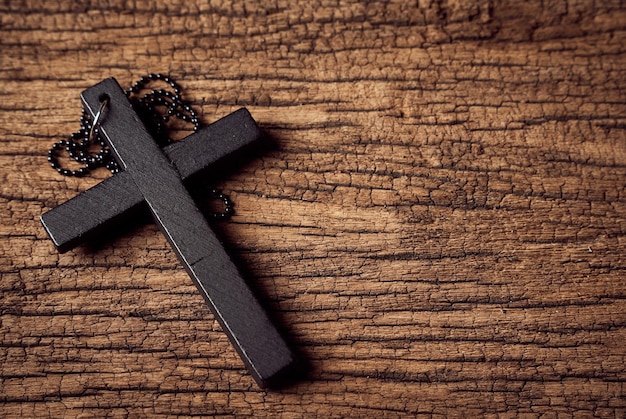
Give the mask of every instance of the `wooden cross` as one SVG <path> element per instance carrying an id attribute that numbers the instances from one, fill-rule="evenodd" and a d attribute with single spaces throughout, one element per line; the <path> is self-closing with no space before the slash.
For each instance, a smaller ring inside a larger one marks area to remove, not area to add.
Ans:
<path id="1" fill-rule="evenodd" d="M 110 78 L 84 91 L 81 96 L 86 109 L 95 117 L 105 99 L 109 102 L 99 129 L 123 171 L 106 180 L 42 215 L 40 220 L 59 251 L 64 252 L 82 243 L 130 216 L 138 209 L 147 206 L 177 256 L 208 303 L 217 319 L 257 383 L 262 387 L 272 384 L 273 380 L 289 370 L 295 361 L 292 353 L 263 310 L 184 186 L 183 180 L 260 139 L 261 133 L 247 109 L 241 109 L 190 136 L 163 149 L 159 148 L 140 120 L 116 80 Z"/>

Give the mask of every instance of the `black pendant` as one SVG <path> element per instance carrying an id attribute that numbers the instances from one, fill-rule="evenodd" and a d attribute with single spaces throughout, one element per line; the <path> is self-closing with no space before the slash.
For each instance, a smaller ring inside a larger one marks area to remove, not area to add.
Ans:
<path id="1" fill-rule="evenodd" d="M 99 129 L 112 151 L 122 171 L 41 216 L 41 221 L 58 250 L 64 252 L 107 230 L 143 205 L 147 207 L 179 259 L 208 303 L 217 319 L 258 384 L 263 388 L 294 365 L 294 356 L 258 302 L 189 194 L 182 181 L 211 166 L 231 154 L 260 140 L 262 134 L 247 109 L 241 109 L 188 137 L 163 149 L 159 148 L 138 117 L 125 94 L 115 79 L 110 78 L 86 90 L 81 96 L 86 109 L 95 117 L 101 110 Z"/>

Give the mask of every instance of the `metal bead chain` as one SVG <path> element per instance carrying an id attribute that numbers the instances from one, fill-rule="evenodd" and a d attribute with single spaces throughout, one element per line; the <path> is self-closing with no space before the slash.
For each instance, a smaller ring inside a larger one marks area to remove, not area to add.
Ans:
<path id="1" fill-rule="evenodd" d="M 161 147 L 171 143 L 172 141 L 167 135 L 167 124 L 173 116 L 185 122 L 193 124 L 193 129 L 196 133 L 199 128 L 199 119 L 195 110 L 188 104 L 183 101 L 181 94 L 182 88 L 173 80 L 167 76 L 159 74 L 149 74 L 142 77 L 129 88 L 126 93 L 140 115 L 146 119 L 146 125 L 151 127 L 151 133 L 155 138 Z M 161 89 L 151 91 L 138 98 L 134 98 L 145 90 L 147 85 L 157 81 L 161 81 L 167 84 L 172 88 L 173 92 Z M 155 109 L 160 106 L 165 107 L 168 111 L 163 115 Z"/>
<path id="2" fill-rule="evenodd" d="M 220 200 L 221 200 L 224 205 L 224 210 L 221 212 L 214 212 L 210 214 L 212 219 L 218 221 L 224 220 L 230 218 L 234 212 L 233 205 L 228 196 L 217 189 L 213 187 L 209 192 L 211 196 Z"/>
<path id="3" fill-rule="evenodd" d="M 126 93 L 137 112 L 151 132 L 161 147 L 173 142 L 167 135 L 167 123 L 173 117 L 192 124 L 194 132 L 199 131 L 199 119 L 195 110 L 188 104 L 183 101 L 181 94 L 182 88 L 173 80 L 167 76 L 159 74 L 149 74 L 142 77 L 129 88 Z M 81 119 L 81 128 L 67 139 L 54 143 L 48 153 L 48 161 L 55 170 L 64 176 L 86 176 L 90 171 L 100 167 L 105 167 L 113 173 L 120 172 L 118 167 L 103 139 L 98 132 L 98 127 L 94 127 L 94 136 L 90 139 L 90 133 L 92 129 L 92 121 L 84 110 Z M 58 156 L 61 151 L 67 152 L 69 157 L 79 163 L 85 163 L 84 167 L 74 170 L 67 169 L 60 164 Z M 151 91 L 140 97 L 135 97 L 145 89 L 147 85 L 161 80 L 172 88 L 173 92 L 161 89 Z M 100 147 L 95 154 L 88 150 L 96 144 Z M 157 111 L 156 107 L 165 107 L 167 111 L 164 115 Z"/>
<path id="4" fill-rule="evenodd" d="M 182 89 L 174 80 L 165 75 L 152 73 L 142 77 L 125 91 L 127 97 L 159 146 L 163 147 L 174 142 L 169 138 L 167 125 L 173 117 L 193 125 L 193 131 L 198 132 L 200 125 L 197 112 L 187 103 L 182 98 Z M 99 131 L 99 126 L 93 126 L 93 122 L 84 108 L 80 120 L 81 128 L 66 139 L 54 143 L 48 152 L 48 161 L 53 169 L 64 176 L 84 177 L 97 167 L 104 167 L 115 175 L 120 169 Z M 229 218 L 233 213 L 233 205 L 228 196 L 213 187 L 208 193 L 213 197 L 222 201 L 224 205 L 223 212 L 209 214 L 213 220 L 223 220 Z M 78 169 L 72 170 L 62 166 L 58 155 L 65 151 L 69 157 L 75 161 L 85 165 Z M 168 84 L 174 92 L 162 89 L 156 90 L 151 90 L 141 95 L 148 85 L 159 81 Z M 156 108 L 165 108 L 167 112 L 160 112 Z M 98 148 L 96 152 L 90 151 L 94 147 Z"/>

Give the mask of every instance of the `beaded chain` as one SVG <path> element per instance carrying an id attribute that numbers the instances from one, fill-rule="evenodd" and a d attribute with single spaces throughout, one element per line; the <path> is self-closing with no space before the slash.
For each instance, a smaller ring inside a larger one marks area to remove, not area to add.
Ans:
<path id="1" fill-rule="evenodd" d="M 168 135 L 168 122 L 173 118 L 177 118 L 187 123 L 193 124 L 193 131 L 197 132 L 200 127 L 199 121 L 196 111 L 182 99 L 180 86 L 170 77 L 160 74 L 149 74 L 142 77 L 129 88 L 125 92 L 135 110 L 159 146 L 163 147 L 174 142 Z M 104 167 L 114 174 L 118 173 L 120 169 L 104 139 L 99 130 L 98 114 L 94 122 L 89 116 L 84 108 L 80 120 L 80 129 L 72 134 L 67 138 L 54 143 L 48 152 L 48 162 L 59 174 L 66 176 L 83 177 L 99 167 Z M 233 212 L 233 205 L 228 196 L 215 188 L 211 188 L 209 192 L 211 196 L 222 201 L 224 205 L 224 211 L 210 214 L 213 219 L 225 219 L 231 216 Z M 68 157 L 83 165 L 80 169 L 72 170 L 62 166 L 59 160 L 59 154 L 65 150 Z M 164 82 L 170 86 L 172 91 L 163 89 L 151 90 L 141 95 L 143 91 L 148 89 L 148 84 L 159 81 Z M 158 108 L 166 108 L 165 112 L 159 111 Z"/>

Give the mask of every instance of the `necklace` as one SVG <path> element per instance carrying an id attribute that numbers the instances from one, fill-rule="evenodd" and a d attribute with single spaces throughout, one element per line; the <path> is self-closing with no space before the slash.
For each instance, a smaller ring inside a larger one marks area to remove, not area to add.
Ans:
<path id="1" fill-rule="evenodd" d="M 168 127 L 173 120 L 177 119 L 193 126 L 193 132 L 198 132 L 200 125 L 197 113 L 182 97 L 182 90 L 179 84 L 166 75 L 150 73 L 137 80 L 125 93 L 135 111 L 154 139 L 161 148 L 174 142 L 168 135 Z M 107 107 L 104 101 L 99 113 L 93 119 L 89 117 L 88 113 L 84 108 L 80 120 L 80 129 L 72 134 L 67 138 L 54 143 L 48 151 L 48 161 L 53 169 L 63 176 L 83 177 L 99 167 L 103 167 L 115 174 L 119 172 L 120 168 L 100 132 L 98 118 Z M 221 220 L 231 217 L 233 210 L 233 203 L 226 194 L 216 188 L 209 188 L 209 195 L 222 201 L 224 208 L 222 212 L 213 212 L 209 214 L 212 219 Z M 84 166 L 73 170 L 62 165 L 59 159 L 60 155 L 64 150 L 67 154 L 68 158 Z M 168 85 L 170 89 L 149 89 L 150 84 L 162 82 Z"/>

